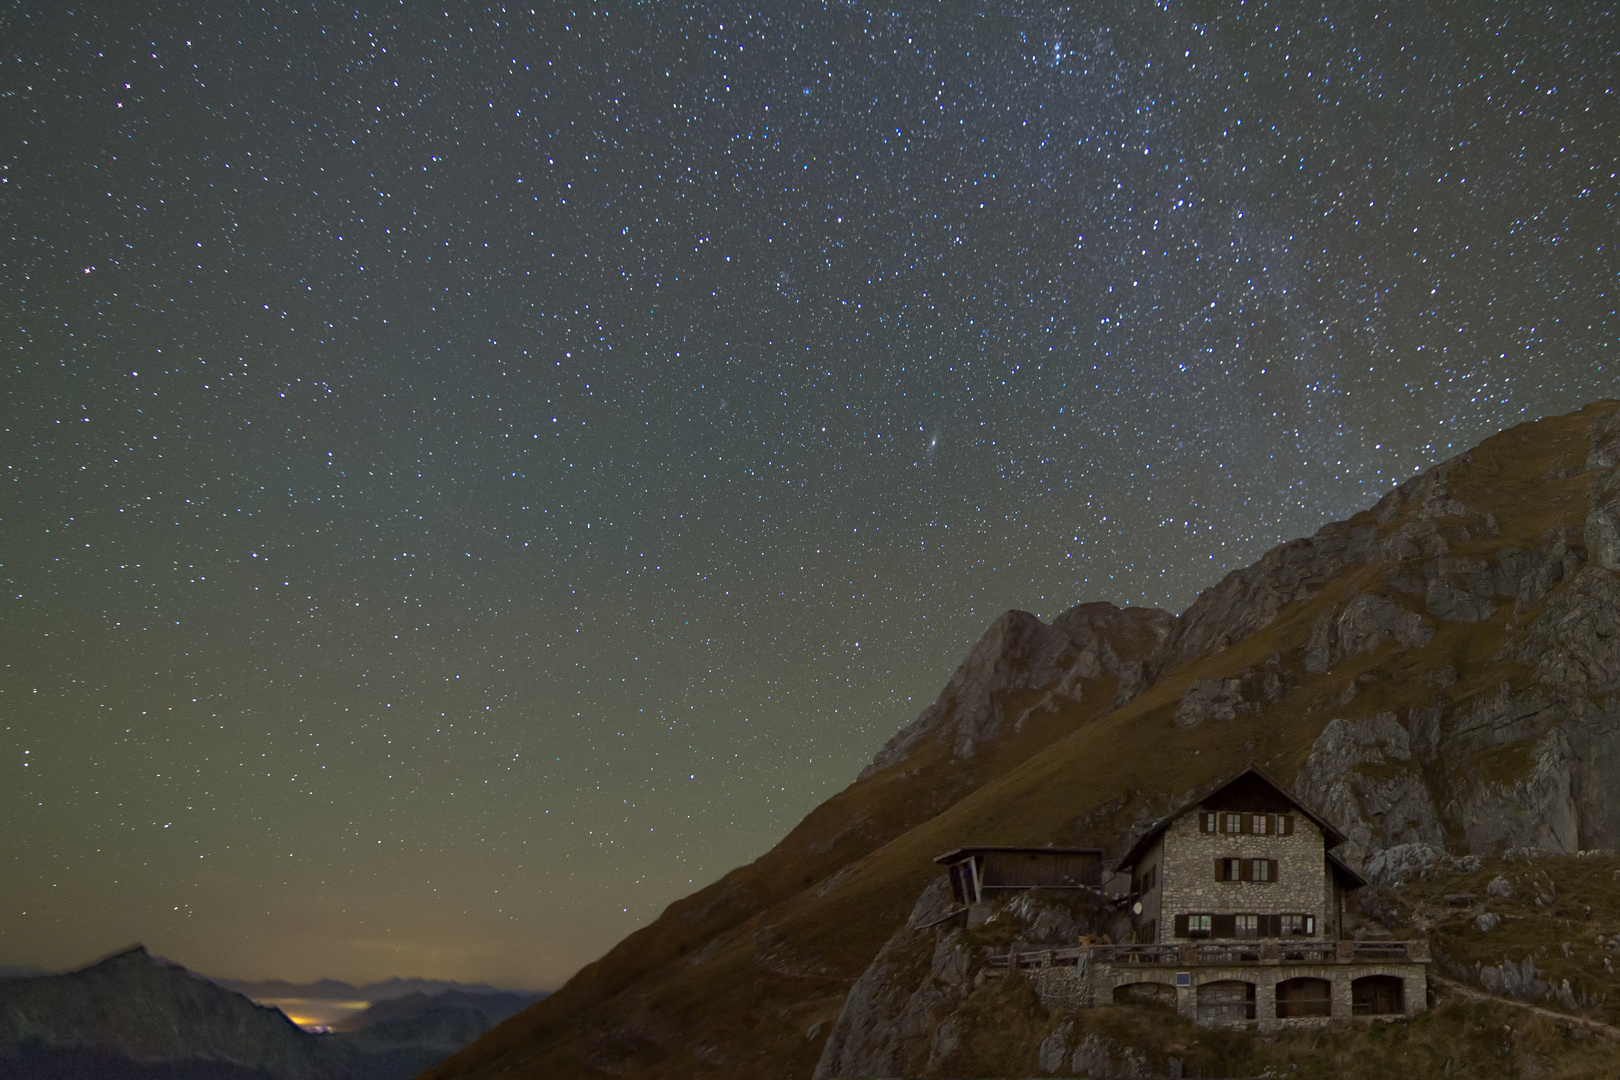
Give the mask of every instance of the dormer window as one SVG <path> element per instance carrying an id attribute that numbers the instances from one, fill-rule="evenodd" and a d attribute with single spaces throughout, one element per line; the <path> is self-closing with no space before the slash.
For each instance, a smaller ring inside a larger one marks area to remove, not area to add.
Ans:
<path id="1" fill-rule="evenodd" d="M 1207 834 L 1270 836 L 1283 837 L 1293 835 L 1293 814 L 1252 813 L 1223 811 L 1200 811 L 1200 831 Z"/>

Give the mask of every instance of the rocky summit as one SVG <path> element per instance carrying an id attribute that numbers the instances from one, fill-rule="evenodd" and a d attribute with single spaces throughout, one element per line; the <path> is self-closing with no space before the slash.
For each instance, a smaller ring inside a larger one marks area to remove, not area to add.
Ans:
<path id="1" fill-rule="evenodd" d="M 1278 548 L 1210 587 L 1182 614 L 1083 603 L 1048 624 L 1017 610 L 997 618 L 931 706 L 889 742 L 850 787 L 820 806 L 768 854 L 671 907 L 552 995 L 426 1074 L 433 1077 L 777 1077 L 1023 1075 L 1235 1076 L 1309 1066 L 1331 1075 L 1611 1075 L 1620 1060 L 1620 991 L 1609 949 L 1620 933 L 1620 615 L 1620 403 L 1605 400 L 1574 414 L 1522 424 L 1401 484 L 1369 509 Z M 1010 948 L 1061 945 L 1117 925 L 1117 913 L 1036 893 L 1020 894 L 972 929 L 949 917 L 951 899 L 933 857 L 967 844 L 1101 849 L 1114 860 L 1160 817 L 1250 764 L 1275 777 L 1348 839 L 1334 853 L 1373 884 L 1352 894 L 1346 930 L 1361 939 L 1424 939 L 1434 958 L 1430 1011 L 1394 1024 L 1352 1024 L 1272 1037 L 1196 1028 L 1148 1002 L 1068 1012 L 1043 1002 L 1024 978 L 987 978 L 991 957 Z"/>

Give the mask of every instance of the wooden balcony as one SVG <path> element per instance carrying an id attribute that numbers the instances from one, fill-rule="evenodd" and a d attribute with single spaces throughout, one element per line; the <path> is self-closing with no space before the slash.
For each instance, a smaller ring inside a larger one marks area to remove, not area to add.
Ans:
<path id="1" fill-rule="evenodd" d="M 1094 963 L 1170 967 L 1309 964 L 1426 963 L 1431 959 L 1427 941 L 1337 941 L 1299 938 L 1252 941 L 1189 942 L 1143 945 L 1094 945 L 996 955 L 989 960 L 992 968 L 1032 968 L 1062 966 L 1088 966 Z"/>

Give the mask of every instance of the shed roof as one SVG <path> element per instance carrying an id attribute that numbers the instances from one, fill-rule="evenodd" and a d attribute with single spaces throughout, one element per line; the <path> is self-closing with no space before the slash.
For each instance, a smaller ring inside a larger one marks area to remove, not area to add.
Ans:
<path id="1" fill-rule="evenodd" d="M 1104 850 L 1097 848 L 1070 848 L 1003 846 L 988 845 L 959 847 L 936 857 L 934 861 L 941 864 L 956 862 L 976 854 L 996 852 L 1053 855 L 1093 855 L 1101 859 Z"/>
<path id="2" fill-rule="evenodd" d="M 1348 838 L 1259 767 L 1251 765 L 1238 773 L 1222 781 L 1153 823 L 1147 831 L 1138 837 L 1116 866 L 1121 870 L 1135 865 L 1157 838 L 1176 820 L 1186 813 L 1207 802 L 1220 800 L 1220 796 L 1257 783 L 1314 823 L 1323 832 L 1327 848 L 1337 847 Z M 1361 884 L 1367 882 L 1339 860 L 1334 861 Z"/>

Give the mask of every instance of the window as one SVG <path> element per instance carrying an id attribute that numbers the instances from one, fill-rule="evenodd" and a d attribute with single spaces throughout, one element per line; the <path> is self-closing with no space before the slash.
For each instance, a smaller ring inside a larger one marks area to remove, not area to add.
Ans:
<path id="1" fill-rule="evenodd" d="M 1277 880 L 1277 860 L 1230 857 L 1223 857 L 1215 860 L 1214 876 L 1217 881 L 1270 883 Z"/>
<path id="2" fill-rule="evenodd" d="M 1202 831 L 1207 834 L 1213 834 L 1217 832 L 1217 814 L 1207 811 L 1202 813 Z"/>
<path id="3" fill-rule="evenodd" d="M 1254 835 L 1261 836 L 1268 835 L 1270 831 L 1269 825 L 1271 820 L 1270 815 L 1262 814 L 1253 815 L 1251 830 Z"/>
<path id="4" fill-rule="evenodd" d="M 1227 834 L 1236 835 L 1242 833 L 1242 823 L 1243 815 L 1236 813 L 1227 813 L 1225 816 L 1225 830 Z"/>
<path id="5" fill-rule="evenodd" d="M 1152 890 L 1156 882 L 1156 868 L 1149 867 L 1142 875 L 1140 885 L 1139 892 L 1146 893 Z"/>
<path id="6" fill-rule="evenodd" d="M 1238 938 L 1255 938 L 1259 936 L 1259 916 L 1255 914 L 1239 914 L 1235 916 L 1234 936 Z"/>
<path id="7" fill-rule="evenodd" d="M 1332 1016 L 1331 983 L 1325 979 L 1306 977 L 1299 977 L 1281 981 L 1275 986 L 1276 1017 L 1281 1018 L 1313 1016 L 1320 1017 Z"/>
<path id="8" fill-rule="evenodd" d="M 1285 937 L 1298 936 L 1315 936 L 1315 920 L 1313 915 L 1301 914 L 1284 914 L 1279 917 L 1279 936 Z"/>
<path id="9" fill-rule="evenodd" d="M 1388 1015 L 1403 1013 L 1403 982 L 1399 977 L 1384 975 L 1374 975 L 1355 979 L 1352 984 L 1352 1015 Z"/>
<path id="10" fill-rule="evenodd" d="M 1256 998 L 1254 983 L 1223 980 L 1201 984 L 1196 991 L 1196 1018 L 1200 1025 L 1240 1024 L 1256 1018 Z"/>
<path id="11" fill-rule="evenodd" d="M 1209 914 L 1180 914 L 1175 917 L 1176 929 L 1176 936 L 1184 938 L 1195 937 L 1210 937 L 1213 929 L 1213 916 Z"/>

